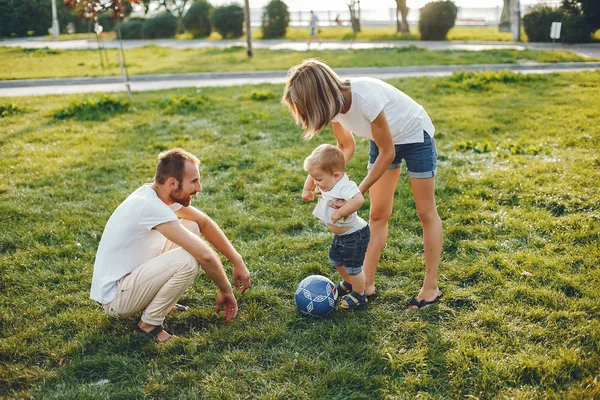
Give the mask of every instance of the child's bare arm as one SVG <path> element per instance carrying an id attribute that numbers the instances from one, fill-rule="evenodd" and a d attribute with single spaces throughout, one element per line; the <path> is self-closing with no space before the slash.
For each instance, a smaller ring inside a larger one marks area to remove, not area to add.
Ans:
<path id="1" fill-rule="evenodd" d="M 357 193 L 355 196 L 345 202 L 345 204 L 339 208 L 333 211 L 331 215 L 332 221 L 335 223 L 341 219 L 346 217 L 356 211 L 360 209 L 364 203 L 364 197 L 361 193 Z"/>

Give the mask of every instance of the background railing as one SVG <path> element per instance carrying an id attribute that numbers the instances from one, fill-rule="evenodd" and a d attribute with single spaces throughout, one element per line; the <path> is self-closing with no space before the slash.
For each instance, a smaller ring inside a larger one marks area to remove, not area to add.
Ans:
<path id="1" fill-rule="evenodd" d="M 458 7 L 458 13 L 456 23 L 457 26 L 495 26 L 499 25 L 502 10 L 501 6 L 495 7 Z M 360 20 L 363 27 L 379 26 L 395 26 L 396 22 L 396 8 L 385 8 L 383 9 L 361 9 Z M 319 19 L 319 26 L 323 27 L 330 26 L 339 26 L 334 20 L 339 17 L 342 26 L 350 26 L 350 14 L 348 9 L 333 9 L 325 11 L 314 11 Z M 290 26 L 296 27 L 309 25 L 310 17 L 310 10 L 290 10 Z M 262 14 L 263 10 L 258 8 L 251 8 L 251 25 L 257 27 L 261 25 Z M 417 26 L 419 19 L 419 10 L 410 8 L 407 18 L 410 25 Z M 525 15 L 533 4 L 527 4 L 521 6 L 521 16 Z M 560 5 L 560 0 L 547 0 L 546 3 L 552 6 L 556 6 Z"/>

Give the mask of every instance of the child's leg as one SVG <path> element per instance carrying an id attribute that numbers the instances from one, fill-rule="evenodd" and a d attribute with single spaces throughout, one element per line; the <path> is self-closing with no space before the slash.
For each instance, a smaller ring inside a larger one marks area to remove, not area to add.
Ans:
<path id="1" fill-rule="evenodd" d="M 357 274 L 353 275 L 348 275 L 350 280 L 349 281 L 352 285 L 353 290 L 361 295 L 365 294 L 365 284 L 366 280 L 364 271 L 361 270 L 361 272 Z"/>
<path id="2" fill-rule="evenodd" d="M 347 274 L 346 269 L 343 265 L 339 266 L 336 266 L 336 268 L 342 280 L 351 284 L 353 284 L 351 280 L 351 279 L 350 275 Z"/>

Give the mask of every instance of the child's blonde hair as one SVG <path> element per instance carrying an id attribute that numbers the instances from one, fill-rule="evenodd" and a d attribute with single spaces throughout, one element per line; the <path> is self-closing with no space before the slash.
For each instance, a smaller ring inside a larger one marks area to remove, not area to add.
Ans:
<path id="1" fill-rule="evenodd" d="M 330 174 L 337 172 L 344 172 L 345 168 L 345 160 L 343 152 L 336 146 L 329 144 L 322 144 L 313 150 L 313 151 L 304 161 L 303 167 L 307 171 L 312 167 L 316 167 L 321 171 Z"/>
<path id="2" fill-rule="evenodd" d="M 297 124 L 302 126 L 304 130 L 304 138 L 309 139 L 324 129 L 335 116 L 343 110 L 346 101 L 342 91 L 350 89 L 350 84 L 349 80 L 343 80 L 326 64 L 316 59 L 307 59 L 300 64 L 290 69 L 281 102 L 288 106 Z"/>

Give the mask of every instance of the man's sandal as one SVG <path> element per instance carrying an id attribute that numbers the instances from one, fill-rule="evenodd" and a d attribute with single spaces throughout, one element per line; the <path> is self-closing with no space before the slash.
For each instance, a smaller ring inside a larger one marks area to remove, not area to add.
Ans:
<path id="1" fill-rule="evenodd" d="M 368 300 L 365 294 L 361 295 L 354 291 L 350 292 L 352 293 L 346 295 L 342 298 L 343 302 L 341 304 L 341 309 L 355 310 L 363 308 L 367 305 Z"/>
<path id="2" fill-rule="evenodd" d="M 420 311 L 435 303 L 436 303 L 441 299 L 443 295 L 443 291 L 440 291 L 438 295 L 432 300 L 431 301 L 427 301 L 423 299 L 418 301 L 415 297 L 411 297 L 408 302 L 409 310 L 410 312 L 410 307 L 417 307 L 417 310 Z"/>
<path id="3" fill-rule="evenodd" d="M 351 284 L 347 282 L 342 280 L 336 284 L 336 288 L 338 296 L 338 298 L 340 298 L 351 293 L 352 291 L 352 286 Z"/>
<path id="4" fill-rule="evenodd" d="M 157 337 L 160 332 L 164 331 L 164 327 L 161 325 L 157 326 L 153 329 L 151 331 L 147 331 L 143 330 L 136 322 L 134 330 L 135 335 L 136 334 L 140 334 L 149 337 L 158 342 L 162 343 L 167 341 L 173 338 L 173 335 L 170 335 L 167 339 L 161 340 Z"/>
<path id="5" fill-rule="evenodd" d="M 188 311 L 189 309 L 189 307 L 181 304 L 176 303 L 173 307 L 172 313 L 173 312 L 181 312 Z"/>

